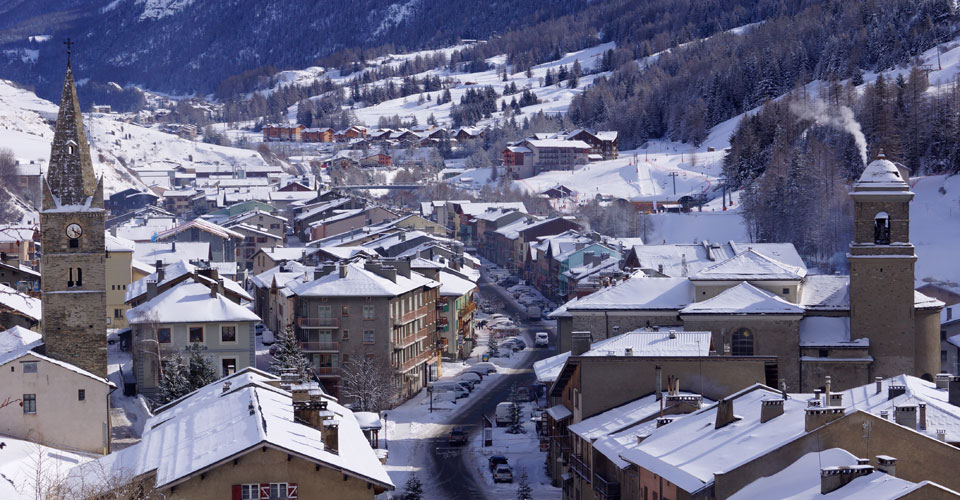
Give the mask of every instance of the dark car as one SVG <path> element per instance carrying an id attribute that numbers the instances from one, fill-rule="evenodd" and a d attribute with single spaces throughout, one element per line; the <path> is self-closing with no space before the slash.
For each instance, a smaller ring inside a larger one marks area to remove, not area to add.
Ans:
<path id="1" fill-rule="evenodd" d="M 515 277 L 508 277 L 508 278 L 504 280 L 499 283 L 501 287 L 508 288 L 516 285 L 519 284 L 519 280 Z"/>
<path id="2" fill-rule="evenodd" d="M 494 455 L 489 458 L 488 461 L 491 472 L 495 470 L 496 466 L 500 464 L 508 464 L 508 461 L 506 457 L 502 455 Z"/>
<path id="3" fill-rule="evenodd" d="M 448 437 L 448 441 L 450 445 L 462 445 L 466 444 L 468 439 L 467 434 L 462 427 L 454 427 L 451 431 Z"/>

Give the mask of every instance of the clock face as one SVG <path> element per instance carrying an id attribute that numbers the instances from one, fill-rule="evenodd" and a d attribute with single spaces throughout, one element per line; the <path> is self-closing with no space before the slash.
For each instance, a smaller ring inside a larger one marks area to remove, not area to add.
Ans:
<path id="1" fill-rule="evenodd" d="M 74 239 L 79 238 L 82 233 L 82 229 L 80 225 L 75 223 L 72 223 L 66 227 L 66 234 L 69 238 Z"/>

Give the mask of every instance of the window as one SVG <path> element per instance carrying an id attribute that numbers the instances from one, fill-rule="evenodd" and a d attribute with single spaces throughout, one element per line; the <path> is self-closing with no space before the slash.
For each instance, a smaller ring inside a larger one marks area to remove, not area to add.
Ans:
<path id="1" fill-rule="evenodd" d="M 21 362 L 22 370 L 23 373 L 38 373 L 38 362 L 34 361 L 27 361 L 25 362 Z"/>
<path id="2" fill-rule="evenodd" d="M 78 239 L 74 238 L 70 238 L 72 239 L 69 239 L 69 248 L 77 248 L 79 247 L 79 243 Z"/>
<path id="3" fill-rule="evenodd" d="M 880 212 L 875 216 L 874 223 L 874 230 L 875 244 L 880 244 L 885 245 L 890 243 L 890 224 L 889 215 L 885 212 Z"/>
<path id="4" fill-rule="evenodd" d="M 788 295 L 789 293 L 789 288 L 783 288 L 782 290 L 782 294 L 784 295 Z"/>
<path id="5" fill-rule="evenodd" d="M 259 500 L 259 484 L 245 484 L 240 486 L 240 500 Z"/>
<path id="6" fill-rule="evenodd" d="M 752 332 L 746 328 L 742 328 L 733 334 L 732 343 L 732 355 L 737 356 L 752 356 L 754 353 L 754 344 Z"/>
<path id="7" fill-rule="evenodd" d="M 74 281 L 74 277 L 73 268 L 69 268 L 68 271 L 68 280 L 67 287 L 73 287 L 75 282 Z"/>
<path id="8" fill-rule="evenodd" d="M 256 243 L 265 243 L 266 241 L 266 237 L 257 237 L 256 241 L 258 242 Z"/>
<path id="9" fill-rule="evenodd" d="M 81 268 L 77 268 L 77 277 L 76 286 L 78 287 L 82 286 L 82 270 Z"/>
<path id="10" fill-rule="evenodd" d="M 821 358 L 825 358 L 829 357 L 829 350 L 827 349 L 819 349 L 818 356 Z"/>
<path id="11" fill-rule="evenodd" d="M 349 340 L 349 330 L 342 330 L 341 339 L 342 340 Z"/>
<path id="12" fill-rule="evenodd" d="M 363 343 L 367 344 L 371 344 L 375 343 L 375 334 L 373 330 L 365 330 L 363 334 Z"/>
<path id="13" fill-rule="evenodd" d="M 221 342 L 237 342 L 236 333 L 236 326 L 221 326 Z"/>
<path id="14" fill-rule="evenodd" d="M 269 487 L 270 489 L 270 500 L 284 500 L 288 498 L 288 492 L 286 483 L 270 483 Z"/>
<path id="15" fill-rule="evenodd" d="M 204 341 L 203 326 L 197 326 L 195 327 L 189 327 L 189 343 L 203 343 Z"/>
<path id="16" fill-rule="evenodd" d="M 37 414 L 36 403 L 36 394 L 24 394 L 22 399 L 23 409 L 24 414 Z"/>
<path id="17" fill-rule="evenodd" d="M 375 319 L 375 306 L 371 305 L 364 305 L 362 311 L 364 320 L 371 320 Z"/>
<path id="18" fill-rule="evenodd" d="M 114 318 L 121 318 L 122 314 L 122 310 L 120 309 L 114 309 Z"/>
<path id="19" fill-rule="evenodd" d="M 235 373 L 237 368 L 237 364 L 236 359 L 232 358 L 224 358 L 221 362 L 222 372 L 222 376 L 227 376 L 231 375 Z"/>
<path id="20" fill-rule="evenodd" d="M 345 306 L 347 305 L 341 307 L 341 315 L 344 317 L 348 317 L 349 315 L 349 306 Z"/>
<path id="21" fill-rule="evenodd" d="M 85 401 L 85 390 L 83 389 L 79 389 L 78 392 L 78 400 L 81 401 Z"/>
<path id="22" fill-rule="evenodd" d="M 273 224 L 270 224 L 270 229 L 278 229 L 280 228 L 279 224 L 275 223 L 271 223 Z"/>
<path id="23" fill-rule="evenodd" d="M 157 339 L 159 343 L 171 343 L 171 329 L 167 327 L 157 328 Z"/>

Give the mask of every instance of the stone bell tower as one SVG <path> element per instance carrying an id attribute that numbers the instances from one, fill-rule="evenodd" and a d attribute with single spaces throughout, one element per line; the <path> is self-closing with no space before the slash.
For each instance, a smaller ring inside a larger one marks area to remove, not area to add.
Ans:
<path id="1" fill-rule="evenodd" d="M 850 246 L 848 257 L 850 268 L 850 318 L 851 338 L 868 338 L 870 342 L 869 352 L 874 359 L 870 376 L 890 377 L 901 374 L 920 375 L 924 373 L 938 373 L 939 367 L 920 366 L 930 363 L 919 351 L 925 339 L 916 339 L 914 269 L 917 258 L 910 240 L 910 203 L 914 196 L 909 185 L 907 172 L 888 160 L 880 153 L 877 159 L 867 166 L 851 193 L 855 206 L 854 242 Z"/>
<path id="2" fill-rule="evenodd" d="M 43 184 L 42 210 L 40 214 L 42 251 L 41 265 L 42 283 L 42 329 L 46 355 L 67 362 L 101 377 L 106 377 L 107 367 L 106 339 L 104 201 L 102 178 L 97 179 L 93 168 L 71 67 L 68 61 L 49 165 Z"/>

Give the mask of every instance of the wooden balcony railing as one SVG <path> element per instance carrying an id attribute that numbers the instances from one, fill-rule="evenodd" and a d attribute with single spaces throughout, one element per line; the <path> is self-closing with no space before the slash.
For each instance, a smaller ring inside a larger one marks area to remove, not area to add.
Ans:
<path id="1" fill-rule="evenodd" d="M 340 367 L 320 367 L 313 369 L 315 374 L 319 377 L 340 377 Z"/>
<path id="2" fill-rule="evenodd" d="M 589 466 L 582 461 L 581 455 L 571 454 L 570 459 L 570 467 L 575 473 L 579 475 L 587 482 L 591 482 L 591 474 Z"/>
<path id="3" fill-rule="evenodd" d="M 604 477 L 597 473 L 593 474 L 593 483 L 594 489 L 600 499 L 601 498 L 608 500 L 620 500 L 620 484 L 616 481 L 607 481 Z"/>
<path id="4" fill-rule="evenodd" d="M 300 342 L 300 347 L 303 352 L 340 352 L 340 342 Z"/>

